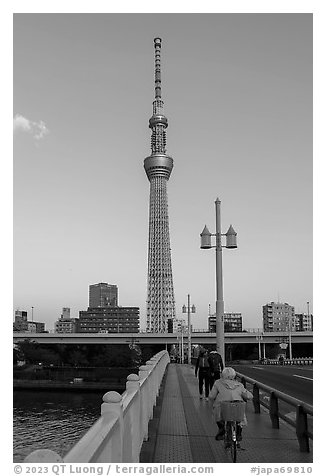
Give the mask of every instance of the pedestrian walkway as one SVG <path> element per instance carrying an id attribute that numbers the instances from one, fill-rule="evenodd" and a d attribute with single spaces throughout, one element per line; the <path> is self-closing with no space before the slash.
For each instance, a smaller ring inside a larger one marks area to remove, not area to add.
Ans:
<path id="1" fill-rule="evenodd" d="M 210 402 L 199 400 L 198 381 L 194 374 L 194 367 L 189 365 L 169 364 L 149 428 L 149 440 L 143 443 L 139 461 L 145 463 L 231 463 L 230 454 L 224 448 L 223 441 L 216 441 L 217 426 L 212 418 Z M 238 454 L 238 463 L 309 463 L 313 462 L 311 441 L 311 453 L 301 453 L 294 429 L 285 423 L 280 422 L 280 429 L 272 429 L 269 414 L 262 408 L 261 414 L 255 414 L 251 401 L 247 405 L 247 412 L 248 426 L 243 429 L 242 449 Z"/>

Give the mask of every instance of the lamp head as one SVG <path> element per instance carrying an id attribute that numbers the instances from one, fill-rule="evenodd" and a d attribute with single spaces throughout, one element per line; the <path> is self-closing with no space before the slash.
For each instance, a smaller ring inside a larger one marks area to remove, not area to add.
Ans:
<path id="1" fill-rule="evenodd" d="M 208 229 L 206 225 L 205 226 L 201 234 L 200 233 L 201 240 L 201 244 L 200 248 L 203 249 L 208 249 L 212 247 L 211 242 L 211 236 L 212 236 Z"/>
<path id="2" fill-rule="evenodd" d="M 233 248 L 237 248 L 237 234 L 234 230 L 231 224 L 230 226 L 225 236 L 226 236 L 226 248 L 232 249 Z"/>

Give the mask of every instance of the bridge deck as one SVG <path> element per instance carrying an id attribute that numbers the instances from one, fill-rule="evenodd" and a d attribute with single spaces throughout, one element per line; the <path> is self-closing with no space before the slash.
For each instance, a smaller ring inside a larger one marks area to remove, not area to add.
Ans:
<path id="1" fill-rule="evenodd" d="M 198 386 L 198 380 L 194 377 L 194 366 L 175 364 L 170 364 L 167 370 L 152 420 L 149 427 L 149 440 L 143 443 L 140 459 L 142 463 L 231 463 L 230 454 L 224 450 L 223 442 L 215 440 L 217 427 L 211 416 L 210 403 L 199 399 Z M 312 463 L 312 441 L 310 453 L 300 453 L 299 447 L 294 428 L 281 421 L 279 429 L 273 429 L 267 412 L 262 409 L 262 414 L 255 414 L 251 402 L 247 406 L 248 426 L 243 429 L 243 438 L 242 445 L 244 449 L 239 452 L 238 459 L 239 463 Z"/>

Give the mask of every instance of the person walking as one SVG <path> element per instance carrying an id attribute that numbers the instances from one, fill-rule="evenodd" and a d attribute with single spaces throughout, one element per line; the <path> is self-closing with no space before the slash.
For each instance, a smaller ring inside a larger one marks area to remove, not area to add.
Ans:
<path id="1" fill-rule="evenodd" d="M 209 356 L 208 359 L 211 370 L 210 385 L 210 389 L 213 387 L 214 383 L 217 379 L 220 379 L 221 372 L 223 371 L 224 367 L 223 361 L 221 356 L 216 350 L 209 352 Z"/>
<path id="2" fill-rule="evenodd" d="M 205 398 L 208 402 L 208 398 L 210 389 L 210 385 L 211 369 L 208 357 L 208 350 L 204 349 L 200 351 L 200 352 L 196 362 L 195 372 L 195 376 L 199 378 L 199 395 L 201 400 L 203 397 L 203 386 L 205 386 Z"/>

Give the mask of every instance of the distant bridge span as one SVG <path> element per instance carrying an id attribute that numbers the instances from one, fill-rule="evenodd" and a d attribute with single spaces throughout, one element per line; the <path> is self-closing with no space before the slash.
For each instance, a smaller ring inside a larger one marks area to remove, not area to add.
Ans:
<path id="1" fill-rule="evenodd" d="M 176 344 L 180 342 L 181 335 L 174 333 L 159 333 L 155 334 L 142 332 L 138 333 L 113 333 L 109 334 L 103 333 L 67 333 L 63 334 L 55 333 L 22 333 L 16 332 L 13 334 L 14 344 L 27 339 L 44 344 L 129 344 L 133 342 L 139 344 Z M 289 338 L 288 332 L 245 332 L 237 333 L 225 333 L 225 344 L 250 344 L 257 343 L 259 339 L 261 343 L 272 344 L 283 342 Z M 214 344 L 217 336 L 213 333 L 199 332 L 192 332 L 191 340 L 193 345 L 198 344 Z M 291 339 L 293 344 L 300 343 L 313 343 L 313 332 L 309 331 L 303 332 L 292 332 Z M 184 341 L 187 341 L 187 334 L 183 334 Z"/>

